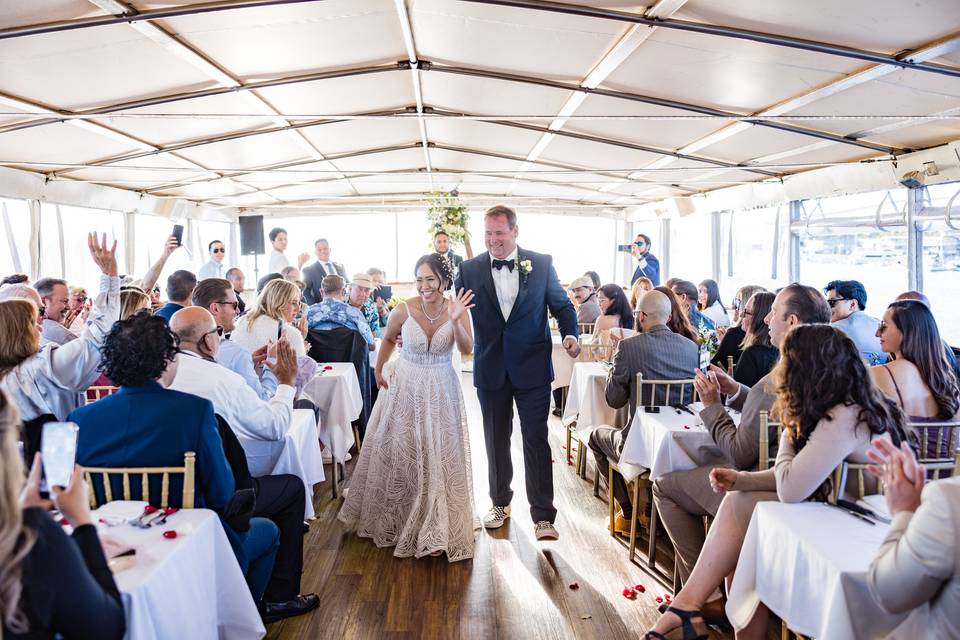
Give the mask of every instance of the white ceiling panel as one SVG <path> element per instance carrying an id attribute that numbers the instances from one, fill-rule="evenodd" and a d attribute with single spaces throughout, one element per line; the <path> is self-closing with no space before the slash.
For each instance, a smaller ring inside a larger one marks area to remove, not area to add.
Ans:
<path id="1" fill-rule="evenodd" d="M 354 191 L 349 184 L 343 181 L 335 182 L 303 184 L 270 189 L 270 194 L 278 198 L 283 201 L 296 201 L 313 199 L 334 196 L 346 196 L 353 195 Z"/>
<path id="2" fill-rule="evenodd" d="M 31 0 L 29 1 L 18 1 L 0 2 L 0 24 L 5 28 L 20 26 L 26 26 L 85 17 L 106 15 L 101 10 L 86 0 Z"/>
<path id="3" fill-rule="evenodd" d="M 328 1 L 217 12 L 174 18 L 159 22 L 167 26 L 186 42 L 199 49 L 232 73 L 246 80 L 260 80 L 324 69 L 330 69 L 393 61 L 405 58 L 401 31 L 394 4 L 388 0 L 328 0 Z"/>
<path id="4" fill-rule="evenodd" d="M 430 140 L 452 146 L 491 151 L 517 156 L 525 156 L 541 137 L 540 133 L 503 125 L 466 120 L 442 119 L 431 119 L 427 124 Z"/>
<path id="5" fill-rule="evenodd" d="M 566 137 L 556 136 L 539 158 L 541 159 L 597 168 L 608 171 L 629 171 L 636 170 L 649 163 L 662 157 L 656 154 L 625 148 L 613 145 L 587 141 Z"/>
<path id="6" fill-rule="evenodd" d="M 306 151 L 295 143 L 290 134 L 285 132 L 274 132 L 184 149 L 178 153 L 206 167 L 217 169 L 243 169 L 306 158 Z"/>
<path id="7" fill-rule="evenodd" d="M 336 160 L 337 167 L 342 171 L 356 172 L 361 173 L 373 171 L 393 171 L 413 169 L 424 167 L 424 158 L 422 149 L 412 148 Z"/>
<path id="8" fill-rule="evenodd" d="M 569 91 L 503 80 L 457 75 L 436 71 L 428 71 L 420 74 L 424 101 L 427 105 L 446 110 L 481 115 L 515 116 L 520 115 L 555 115 L 573 92 Z"/>
<path id="9" fill-rule="evenodd" d="M 355 120 L 306 128 L 301 131 L 324 154 L 336 154 L 359 150 L 385 147 L 415 143 L 421 139 L 416 121 L 412 120 Z"/>
<path id="10" fill-rule="evenodd" d="M 366 75 L 331 79 L 273 87 L 257 90 L 260 94 L 282 113 L 296 116 L 311 115 L 315 117 L 336 114 L 353 114 L 404 108 L 415 103 L 409 71 L 393 71 Z"/>
<path id="11" fill-rule="evenodd" d="M 79 164 L 140 150 L 135 147 L 70 124 L 59 124 L 8 132 L 0 134 L 0 159 L 20 162 L 27 164 L 34 162 L 46 162 L 68 164 Z"/>

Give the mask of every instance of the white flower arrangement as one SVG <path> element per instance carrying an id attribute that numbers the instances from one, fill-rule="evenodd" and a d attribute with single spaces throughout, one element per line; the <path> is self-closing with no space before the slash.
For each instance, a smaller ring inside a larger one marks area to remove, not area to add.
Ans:
<path id="1" fill-rule="evenodd" d="M 529 276 L 533 269 L 532 262 L 528 259 L 518 259 L 517 264 L 517 269 L 520 279 L 520 284 L 525 284 Z"/>

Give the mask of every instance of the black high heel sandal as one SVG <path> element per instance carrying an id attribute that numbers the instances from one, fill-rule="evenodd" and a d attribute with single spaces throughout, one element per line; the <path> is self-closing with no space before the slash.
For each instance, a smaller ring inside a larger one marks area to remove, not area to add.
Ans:
<path id="1" fill-rule="evenodd" d="M 652 630 L 648 631 L 644 636 L 644 640 L 706 640 L 708 637 L 708 630 L 706 624 L 700 611 L 688 611 L 669 606 L 666 611 L 672 613 L 678 617 L 681 622 L 681 626 L 673 629 L 665 635 Z M 693 618 L 699 618 L 699 621 L 694 621 Z"/>

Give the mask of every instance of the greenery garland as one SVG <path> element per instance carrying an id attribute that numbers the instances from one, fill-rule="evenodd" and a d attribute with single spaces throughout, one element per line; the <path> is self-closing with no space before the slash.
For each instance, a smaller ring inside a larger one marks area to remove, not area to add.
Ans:
<path id="1" fill-rule="evenodd" d="M 431 194 L 427 215 L 429 226 L 428 232 L 431 242 L 435 234 L 442 231 L 446 233 L 452 243 L 463 245 L 469 236 L 467 225 L 469 216 L 467 211 L 468 207 L 460 202 L 458 197 L 448 192 L 438 191 Z"/>

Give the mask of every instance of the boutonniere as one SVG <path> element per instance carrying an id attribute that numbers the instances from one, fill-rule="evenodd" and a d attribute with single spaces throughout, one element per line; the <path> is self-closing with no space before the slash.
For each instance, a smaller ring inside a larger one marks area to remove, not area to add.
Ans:
<path id="1" fill-rule="evenodd" d="M 532 262 L 528 259 L 523 259 L 517 261 L 517 269 L 521 280 L 521 284 L 525 284 L 527 279 L 529 275 L 533 269 Z"/>

